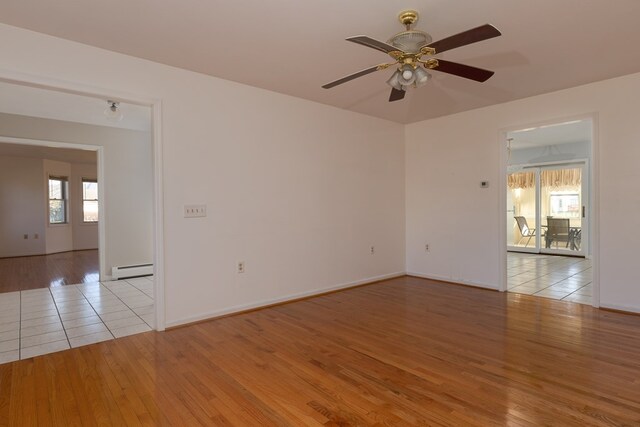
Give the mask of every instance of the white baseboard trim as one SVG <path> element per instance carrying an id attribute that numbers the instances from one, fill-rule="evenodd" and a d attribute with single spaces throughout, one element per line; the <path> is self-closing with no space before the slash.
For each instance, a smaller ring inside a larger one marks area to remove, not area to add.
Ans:
<path id="1" fill-rule="evenodd" d="M 182 325 L 201 321 L 248 310 L 256 309 L 293 300 L 315 296 L 330 292 L 353 287 L 369 283 L 405 276 L 406 272 L 397 272 L 393 273 L 372 277 L 338 285 L 288 295 L 281 297 L 244 304 L 234 306 L 227 308 L 199 314 L 176 320 L 171 321 L 167 320 L 165 324 L 166 328 L 170 328 Z"/>
<path id="2" fill-rule="evenodd" d="M 614 304 L 603 303 L 601 302 L 599 306 L 599 308 L 608 309 L 633 313 L 639 313 L 640 315 L 640 308 L 638 307 Z"/>
<path id="3" fill-rule="evenodd" d="M 453 279 L 449 277 L 434 275 L 412 272 L 407 272 L 406 275 L 411 276 L 427 279 L 442 281 L 476 287 L 486 289 L 499 290 L 498 285 L 493 284 L 476 282 L 463 280 L 459 279 Z"/>

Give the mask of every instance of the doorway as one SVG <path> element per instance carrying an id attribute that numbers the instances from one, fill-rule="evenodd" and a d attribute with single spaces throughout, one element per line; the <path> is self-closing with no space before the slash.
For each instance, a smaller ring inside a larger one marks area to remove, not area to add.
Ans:
<path id="1" fill-rule="evenodd" d="M 86 192 L 82 187 L 74 188 L 69 175 L 47 171 L 43 186 L 53 185 L 54 191 L 42 199 L 42 205 L 48 206 L 49 228 L 59 232 L 69 217 L 61 209 L 69 202 L 63 193 L 78 190 L 75 199 L 86 205 L 86 213 L 72 215 L 92 223 L 97 203 L 99 215 L 99 272 L 91 273 L 94 280 L 63 283 L 59 286 L 15 291 L 0 295 L 2 335 L 0 339 L 0 363 L 21 359 L 164 327 L 162 292 L 157 289 L 162 286 L 160 241 L 159 229 L 161 198 L 159 184 L 160 158 L 157 135 L 152 132 L 159 117 L 149 105 L 118 103 L 125 108 L 125 118 L 116 117 L 116 123 L 102 123 L 107 117 L 106 110 L 114 103 L 93 94 L 86 94 L 66 88 L 62 90 L 35 87 L 15 82 L 1 82 L 3 95 L 20 98 L 22 106 L 35 105 L 43 108 L 33 108 L 33 115 L 25 111 L 0 111 L 4 142 L 43 149 L 77 149 L 91 151 L 97 158 L 97 176 L 81 176 L 79 183 L 86 184 Z M 126 278 L 119 281 L 109 281 L 112 266 L 134 264 L 145 261 L 156 266 L 153 277 Z M 137 111 L 145 111 L 146 129 L 126 129 L 127 109 L 131 119 Z M 132 256 L 142 243 L 147 241 L 148 251 L 137 259 Z M 132 237 L 140 230 L 145 230 L 145 239 Z M 118 217 L 118 206 L 126 207 L 126 212 Z M 46 101 L 38 102 L 38 96 L 46 96 Z M 46 105 L 56 105 L 56 109 L 45 109 Z M 133 220 L 137 225 L 127 228 Z M 142 170 L 144 175 L 134 175 Z"/>
<path id="2" fill-rule="evenodd" d="M 520 128 L 505 132 L 507 147 L 504 167 L 505 239 L 503 245 L 506 256 L 504 291 L 587 304 L 591 304 L 596 300 L 593 280 L 592 255 L 592 206 L 593 122 L 592 117 Z"/>

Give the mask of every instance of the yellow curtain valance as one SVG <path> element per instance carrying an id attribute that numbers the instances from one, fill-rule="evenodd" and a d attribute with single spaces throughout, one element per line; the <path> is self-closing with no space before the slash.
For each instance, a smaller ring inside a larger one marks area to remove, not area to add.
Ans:
<path id="1" fill-rule="evenodd" d="M 546 170 L 541 172 L 541 186 L 544 187 L 556 188 L 565 187 L 575 187 L 581 185 L 581 168 L 574 168 L 572 169 Z M 509 189 L 516 189 L 535 188 L 535 172 L 516 172 L 508 175 L 507 184 Z"/>

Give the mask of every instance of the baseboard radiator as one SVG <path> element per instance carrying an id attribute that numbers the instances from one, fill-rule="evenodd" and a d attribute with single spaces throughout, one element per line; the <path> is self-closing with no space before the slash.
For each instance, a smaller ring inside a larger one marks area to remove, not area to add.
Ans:
<path id="1" fill-rule="evenodd" d="M 112 279 L 116 280 L 120 279 L 151 275 L 153 274 L 153 264 L 142 264 L 138 265 L 134 265 L 120 266 L 112 267 Z"/>

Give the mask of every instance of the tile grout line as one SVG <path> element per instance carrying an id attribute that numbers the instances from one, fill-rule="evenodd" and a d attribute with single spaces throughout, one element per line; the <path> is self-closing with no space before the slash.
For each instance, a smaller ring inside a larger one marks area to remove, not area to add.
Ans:
<path id="1" fill-rule="evenodd" d="M 150 326 L 143 318 L 138 315 L 132 307 L 131 307 L 114 292 L 101 282 L 98 282 L 99 284 L 112 294 L 121 302 L 138 318 L 146 325 L 153 330 L 156 329 Z M 103 321 L 102 316 L 99 315 L 94 307 L 94 310 L 105 326 L 110 333 L 115 337 L 110 327 Z M 130 286 L 144 294 L 143 292 L 125 280 L 123 281 Z M 111 282 L 117 282 L 116 280 Z M 93 309 L 93 305 L 89 302 L 92 306 Z M 114 329 L 119 329 L 118 327 Z M 152 302 L 155 304 L 155 301 Z"/>
<path id="2" fill-rule="evenodd" d="M 130 282 L 125 279 L 124 280 L 125 282 L 138 290 L 144 294 L 148 296 L 145 292 L 134 284 Z M 135 277 L 138 278 L 145 278 L 148 276 L 143 276 L 141 277 Z"/>
<path id="3" fill-rule="evenodd" d="M 586 284 L 577 289 L 568 295 L 563 298 L 563 299 L 568 297 L 574 294 L 585 287 L 591 284 L 591 282 L 590 282 Z M 586 297 L 591 298 L 591 296 L 586 296 L 585 294 Z"/>
<path id="4" fill-rule="evenodd" d="M 113 294 L 130 310 L 139 318 L 142 322 L 153 330 L 156 330 L 152 326 L 147 323 L 138 313 L 118 296 L 115 292 L 111 291 L 107 286 L 102 284 L 102 282 L 98 282 L 103 286 L 107 289 L 107 290 Z M 124 280 L 128 285 L 133 287 L 144 294 L 145 295 L 141 290 L 136 287 L 125 280 Z M 156 305 L 154 300 L 151 300 L 153 301 L 152 305 Z M 111 331 L 110 328 L 106 327 Z"/>
<path id="5" fill-rule="evenodd" d="M 91 302 L 87 297 L 85 293 L 79 288 L 78 289 L 79 291 L 87 301 L 90 306 L 107 330 L 111 335 L 113 340 L 114 338 L 115 340 L 115 336 L 100 314 L 97 311 Z M 98 286 L 103 286 L 101 282 L 96 282 L 100 285 Z M 109 292 L 113 294 L 109 289 L 105 287 Z"/>
<path id="6" fill-rule="evenodd" d="M 65 334 L 66 339 L 69 346 L 70 349 L 71 347 L 70 341 L 68 336 L 58 308 L 57 302 L 53 295 L 53 294 L 50 287 L 48 288 L 49 292 L 56 308 L 56 311 L 58 315 L 59 320 Z"/>
<path id="7" fill-rule="evenodd" d="M 81 294 L 85 301 L 89 304 L 96 314 L 97 316 L 98 314 L 93 307 L 90 302 L 86 297 L 84 293 L 77 288 L 75 289 Z M 63 330 L 65 331 L 65 335 L 67 335 L 67 340 L 68 338 L 70 348 L 75 348 L 71 346 L 71 343 L 66 330 L 67 329 L 60 315 L 61 324 L 62 322 Z M 102 324 L 108 329 L 106 325 L 98 315 Z M 78 338 L 82 336 L 91 335 L 91 333 L 83 335 L 76 337 L 73 338 Z M 79 286 L 77 285 L 65 285 L 68 286 Z M 55 303 L 55 299 L 54 297 L 54 301 Z M 57 304 L 56 302 L 56 306 L 57 308 Z M 72 329 L 74 328 L 70 328 L 68 329 Z"/>

